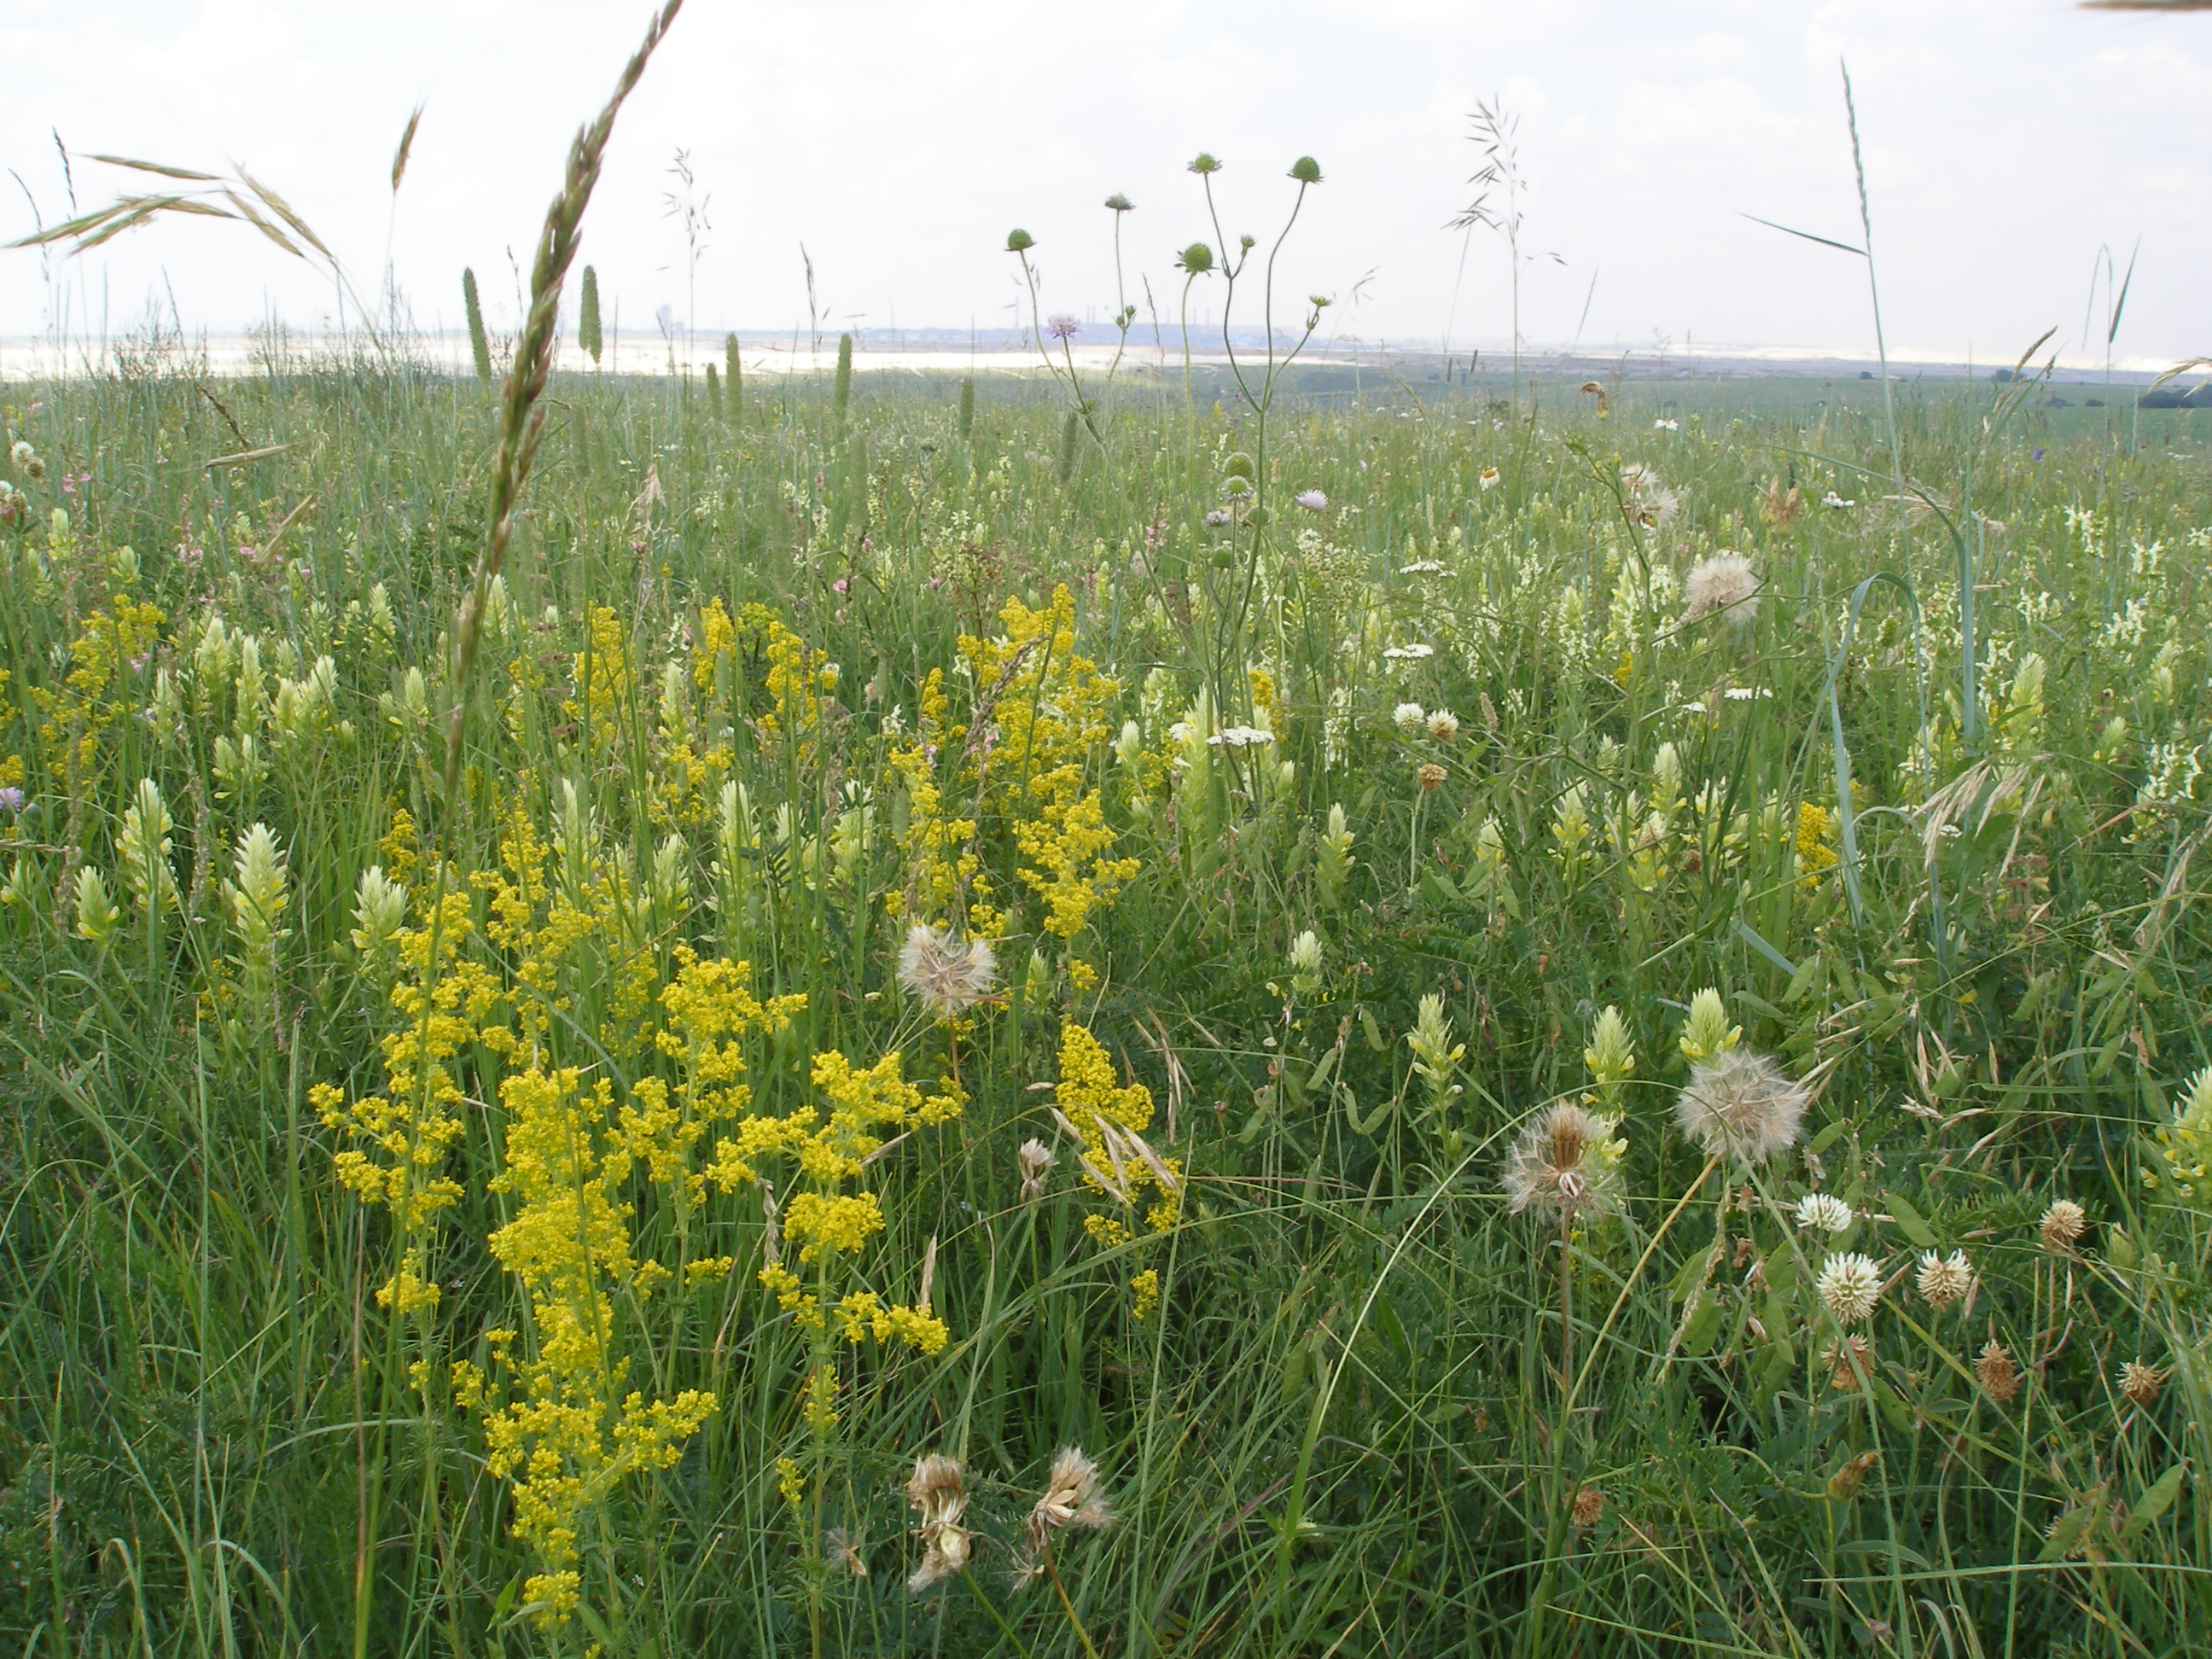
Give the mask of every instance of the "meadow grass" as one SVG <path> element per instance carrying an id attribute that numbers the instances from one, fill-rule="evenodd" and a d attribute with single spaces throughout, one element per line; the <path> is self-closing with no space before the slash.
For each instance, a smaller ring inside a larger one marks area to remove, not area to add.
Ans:
<path id="1" fill-rule="evenodd" d="M 1128 373 L 1082 422 L 1051 386 L 849 375 L 725 385 L 560 374 L 502 566 L 487 569 L 488 501 L 512 414 L 470 377 L 272 343 L 255 375 L 211 382 L 149 352 L 131 375 L 4 387 L 12 492 L 0 530 L 8 811 L 0 947 L 9 1062 L 0 1304 L 0 1629 L 25 1653 L 1981 1654 L 2181 1652 L 2212 1626 L 2204 1460 L 2208 927 L 2193 903 L 2203 839 L 2212 507 L 2192 417 L 2014 410 L 1972 384 L 1899 396 L 1907 512 L 1885 501 L 1891 441 L 1871 392 L 1616 382 L 1603 421 L 1571 385 L 1287 381 L 1265 431 L 1231 387 Z M 1693 1065 L 1758 1054 L 1807 1109 L 1774 1157 L 1712 1156 L 1676 1121 Z M 1500 1180 L 1522 1128 L 1563 1103 L 1606 1125 L 1572 1152 L 1589 1200 L 1512 1204 Z M 932 1012 L 901 981 L 914 925 L 991 942 L 996 997 Z M 1110 1527 L 1028 1523 L 1062 1446 L 1095 1459 Z M 447 781 L 456 620 L 482 574 L 463 751 Z M 1705 560 L 1743 552 L 1757 598 L 1693 621 Z M 924 1453 L 958 1461 L 961 1492 L 902 1490 Z M 1975 594 L 1975 675 L 1961 659 L 1961 570 Z M 1875 1275 L 1868 1313 L 1836 1265 L 1863 1254 Z M 1962 1250 L 1966 1294 L 1921 1267 Z"/>

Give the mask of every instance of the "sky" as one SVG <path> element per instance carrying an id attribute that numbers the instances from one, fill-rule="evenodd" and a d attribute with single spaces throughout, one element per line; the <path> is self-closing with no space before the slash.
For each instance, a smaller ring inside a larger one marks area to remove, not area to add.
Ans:
<path id="1" fill-rule="evenodd" d="M 1503 348 L 1513 333 L 1512 256 L 1500 234 L 1448 229 L 1483 158 L 1468 135 L 1479 101 L 1516 117 L 1521 197 L 1520 333 L 1532 344 L 1639 350 L 1737 344 L 1872 351 L 1867 262 L 1753 223 L 1749 214 L 1850 244 L 1863 240 L 1839 63 L 1855 93 L 1886 336 L 1895 354 L 2009 362 L 2042 331 L 2084 364 L 2106 352 L 2105 248 L 2123 271 L 2141 246 L 2114 351 L 2133 362 L 2212 353 L 2211 16 L 2085 12 L 2059 0 L 1129 0 L 1115 7 L 1029 0 L 690 0 L 618 125 L 583 240 L 626 340 L 655 339 L 658 308 L 699 330 L 807 328 L 807 256 L 824 329 L 961 329 L 997 343 L 1029 305 L 1005 238 L 1018 225 L 1034 236 L 1042 309 L 1105 322 L 1117 302 L 1111 191 L 1136 204 L 1120 223 L 1127 294 L 1173 343 L 1184 291 L 1176 252 L 1214 228 L 1191 157 L 1210 150 L 1220 231 L 1273 243 L 1299 195 L 1286 170 L 1302 155 L 1322 164 L 1276 264 L 1277 317 L 1299 324 L 1310 294 L 1332 295 L 1323 334 L 1399 349 Z M 87 159 L 101 151 L 216 171 L 238 164 L 288 198 L 372 294 L 388 267 L 419 326 L 459 327 L 461 268 L 474 267 L 494 328 L 513 327 L 533 243 L 575 127 L 599 108 L 649 13 L 633 0 L 9 0 L 1 13 L 1 240 L 69 216 L 70 199 L 54 134 L 67 146 L 80 210 L 154 181 Z M 333 315 L 332 282 L 236 223 L 157 222 L 71 261 L 0 252 L 0 336 L 125 331 L 156 304 L 191 331 L 234 332 L 273 314 L 309 330 Z M 695 258 L 667 200 L 682 150 L 708 225 Z M 425 112 L 403 186 L 389 185 L 398 136 L 418 101 Z M 1225 289 L 1218 275 L 1191 285 L 1191 318 L 1218 318 Z M 1237 319 L 1258 321 L 1257 281 L 1239 285 Z"/>

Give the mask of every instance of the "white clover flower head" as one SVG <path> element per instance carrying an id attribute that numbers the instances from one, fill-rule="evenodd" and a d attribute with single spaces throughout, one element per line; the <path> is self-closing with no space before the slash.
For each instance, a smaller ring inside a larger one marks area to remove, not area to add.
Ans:
<path id="1" fill-rule="evenodd" d="M 1456 738 L 1460 729 L 1460 721 L 1455 714 L 1447 708 L 1431 711 L 1427 718 L 1426 726 L 1427 735 L 1434 741 L 1441 744 L 1449 742 Z"/>
<path id="2" fill-rule="evenodd" d="M 1838 1323 L 1848 1327 L 1866 1321 L 1879 1304 L 1882 1282 L 1880 1267 L 1863 1253 L 1850 1252 L 1831 1256 L 1822 1267 L 1815 1281 L 1815 1291 L 1825 1307 Z"/>
<path id="3" fill-rule="evenodd" d="M 19 440 L 11 447 L 10 456 L 12 463 L 18 467 L 25 466 L 34 459 L 36 451 L 27 440 Z"/>
<path id="4" fill-rule="evenodd" d="M 1680 625 L 1687 626 L 1715 614 L 1724 615 L 1732 628 L 1747 626 L 1756 618 L 1761 582 L 1747 560 L 1738 552 L 1724 550 L 1695 563 L 1685 580 L 1686 606 Z"/>
<path id="5" fill-rule="evenodd" d="M 1788 1077 L 1772 1059 L 1742 1048 L 1729 1048 L 1693 1065 L 1689 1082 L 1677 1099 L 1676 1117 L 1686 1135 L 1710 1155 L 1759 1164 L 1797 1143 L 1810 1097 L 1802 1084 Z"/>
<path id="6" fill-rule="evenodd" d="M 1293 498 L 1297 505 L 1310 511 L 1319 512 L 1325 510 L 1329 503 L 1325 493 L 1318 489 L 1311 489 L 1297 495 Z"/>
<path id="7" fill-rule="evenodd" d="M 1411 735 L 1421 729 L 1427 717 L 1425 710 L 1418 702 L 1406 702 L 1397 704 L 1391 718 L 1402 732 Z"/>
<path id="8" fill-rule="evenodd" d="M 1947 1259 L 1931 1249 L 1921 1255 L 1917 1283 L 1921 1297 L 1941 1311 L 1966 1297 L 1973 1283 L 1970 1262 L 1963 1251 L 1955 1249 Z"/>
<path id="9" fill-rule="evenodd" d="M 1829 1193 L 1815 1191 L 1803 1197 L 1796 1207 L 1796 1225 L 1802 1231 L 1838 1236 L 1849 1230 L 1856 1218 L 1848 1203 Z"/>
<path id="10" fill-rule="evenodd" d="M 1419 661 L 1434 656 L 1433 646 L 1421 642 L 1413 642 L 1388 648 L 1382 653 L 1385 659 L 1392 661 Z"/>
<path id="11" fill-rule="evenodd" d="M 995 957 L 987 940 L 957 939 L 946 929 L 918 923 L 911 927 L 900 952 L 898 975 L 902 986 L 935 1018 L 948 1020 L 957 1018 L 991 995 L 996 970 Z"/>

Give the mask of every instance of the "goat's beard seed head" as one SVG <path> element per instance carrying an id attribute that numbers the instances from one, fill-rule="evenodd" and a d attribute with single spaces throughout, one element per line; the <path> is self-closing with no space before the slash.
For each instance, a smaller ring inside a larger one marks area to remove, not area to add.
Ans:
<path id="1" fill-rule="evenodd" d="M 910 928 L 900 952 L 898 975 L 902 986 L 935 1018 L 949 1020 L 958 1017 L 992 994 L 996 972 L 995 957 L 987 940 L 956 939 L 945 929 L 917 923 Z"/>
<path id="2" fill-rule="evenodd" d="M 1729 1156 L 1757 1164 L 1795 1145 L 1800 1137 L 1809 1097 L 1802 1084 L 1787 1077 L 1772 1059 L 1741 1048 L 1727 1049 L 1693 1066 L 1690 1081 L 1677 1098 L 1677 1118 L 1685 1133 L 1711 1156 Z"/>
<path id="3" fill-rule="evenodd" d="M 1747 560 L 1739 553 L 1723 550 L 1698 562 L 1691 568 L 1685 580 L 1686 607 L 1681 623 L 1686 626 L 1716 614 L 1724 615 L 1730 627 L 1746 627 L 1756 619 L 1761 582 Z"/>
<path id="4" fill-rule="evenodd" d="M 1612 1206 L 1619 1178 L 1613 1122 L 1570 1102 L 1550 1107 L 1523 1127 L 1509 1152 L 1500 1180 L 1515 1212 L 1533 1207 L 1553 1219 L 1568 1219 Z"/>

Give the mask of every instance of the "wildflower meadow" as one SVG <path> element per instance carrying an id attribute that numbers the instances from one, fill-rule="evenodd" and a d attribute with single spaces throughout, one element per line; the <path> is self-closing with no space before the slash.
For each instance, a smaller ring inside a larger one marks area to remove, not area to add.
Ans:
<path id="1" fill-rule="evenodd" d="M 1209 233 L 1182 260 L 1243 334 L 1079 361 L 1018 230 L 1005 254 L 1036 306 L 1026 374 L 759 374 L 738 340 L 706 375 L 611 372 L 583 228 L 614 106 L 577 137 L 515 337 L 476 336 L 460 373 L 398 325 L 310 342 L 266 332 L 249 372 L 214 377 L 158 332 L 114 370 L 0 383 L 0 1631 L 26 1655 L 2166 1655 L 2212 1641 L 2206 1273 L 2212 1241 L 2212 918 L 2194 905 L 2212 824 L 2212 507 L 2203 412 L 2047 407 L 2045 378 L 1729 384 L 1308 360 L 1327 303 L 1260 289 L 1266 247 L 1328 177 L 1310 157 L 1158 180 Z M 272 234 L 313 240 L 257 193 Z"/>

